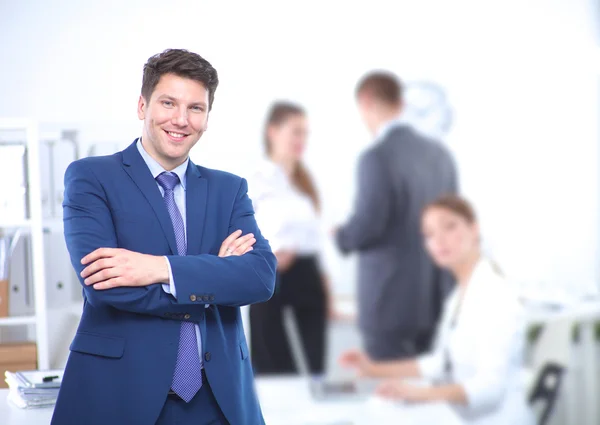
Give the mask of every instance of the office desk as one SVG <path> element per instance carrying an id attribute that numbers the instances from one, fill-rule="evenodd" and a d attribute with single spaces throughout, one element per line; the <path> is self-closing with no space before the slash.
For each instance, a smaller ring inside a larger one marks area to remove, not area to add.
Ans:
<path id="1" fill-rule="evenodd" d="M 448 425 L 462 425 L 461 421 L 455 413 L 448 405 L 440 403 L 416 406 L 409 406 L 372 399 L 373 400 L 355 402 L 341 401 L 317 402 L 310 397 L 307 383 L 300 378 L 269 378 L 257 380 L 257 387 L 265 419 L 267 425 L 389 425 L 401 423 L 405 425 L 439 424 Z M 0 424 L 5 425 L 49 425 L 52 413 L 52 408 L 21 410 L 7 401 L 8 390 L 2 389 L 0 393 Z"/>

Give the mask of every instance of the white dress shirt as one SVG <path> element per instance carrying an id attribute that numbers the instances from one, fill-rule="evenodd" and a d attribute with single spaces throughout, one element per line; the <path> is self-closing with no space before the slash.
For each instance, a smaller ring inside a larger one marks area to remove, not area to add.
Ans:
<path id="1" fill-rule="evenodd" d="M 287 250 L 303 256 L 318 255 L 322 252 L 324 233 L 317 212 L 310 197 L 297 189 L 292 183 L 283 169 L 277 164 L 269 160 L 263 160 L 249 180 L 249 195 L 252 200 L 256 219 L 262 234 L 268 240 L 273 252 Z"/>
<path id="2" fill-rule="evenodd" d="M 510 283 L 497 273 L 489 260 L 481 259 L 475 268 L 460 303 L 461 289 L 457 286 L 445 302 L 441 321 L 438 326 L 436 340 L 433 351 L 418 358 L 419 369 L 424 378 L 432 380 L 443 380 L 462 385 L 467 395 L 468 406 L 456 408 L 466 423 L 480 425 L 529 425 L 534 423 L 532 413 L 526 403 L 526 389 L 521 374 L 524 358 L 525 332 L 524 312 L 515 289 Z M 446 372 L 447 365 L 451 366 L 449 376 Z"/>
<path id="3" fill-rule="evenodd" d="M 173 191 L 176 204 L 183 219 L 184 229 L 186 229 L 187 220 L 186 213 L 186 173 L 189 161 L 189 157 L 185 162 L 171 171 L 179 177 L 180 184 L 176 185 Z M 157 176 L 166 171 L 158 162 L 147 153 L 142 144 L 140 138 L 136 145 L 140 154 L 144 160 L 157 184 L 162 196 L 164 197 L 164 190 L 156 180 Z M 164 256 L 167 262 L 169 273 L 169 284 L 162 284 L 162 287 L 165 292 L 176 298 L 176 289 L 171 267 L 168 257 Z M 202 346 L 202 340 L 199 326 L 195 325 L 199 356 L 202 365 L 203 365 Z M 187 237 L 186 233 L 184 231 L 184 237 Z"/>

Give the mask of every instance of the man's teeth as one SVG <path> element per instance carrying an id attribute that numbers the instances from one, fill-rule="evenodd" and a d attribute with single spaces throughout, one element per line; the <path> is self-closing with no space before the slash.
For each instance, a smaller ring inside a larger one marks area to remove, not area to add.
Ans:
<path id="1" fill-rule="evenodd" d="M 186 137 L 185 136 L 185 134 L 177 133 L 173 132 L 169 132 L 167 133 L 173 137 L 180 138 Z"/>

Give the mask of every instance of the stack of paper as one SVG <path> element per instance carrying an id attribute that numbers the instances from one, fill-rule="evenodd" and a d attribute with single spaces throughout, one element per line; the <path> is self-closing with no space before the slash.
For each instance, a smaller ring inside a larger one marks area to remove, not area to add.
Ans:
<path id="1" fill-rule="evenodd" d="M 9 387 L 9 392 L 8 399 L 19 408 L 33 408 L 51 406 L 55 404 L 57 398 L 63 371 L 61 370 L 52 370 L 48 371 L 25 371 L 13 373 L 9 372 L 5 372 L 5 380 Z"/>

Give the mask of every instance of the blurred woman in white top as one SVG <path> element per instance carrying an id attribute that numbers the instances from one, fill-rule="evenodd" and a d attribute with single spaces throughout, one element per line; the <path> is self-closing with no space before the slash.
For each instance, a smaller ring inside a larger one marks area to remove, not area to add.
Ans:
<path id="1" fill-rule="evenodd" d="M 525 388 L 520 377 L 523 363 L 525 337 L 523 312 L 516 292 L 492 262 L 480 253 L 480 231 L 473 209 L 465 200 L 453 195 L 441 198 L 425 208 L 422 218 L 422 231 L 427 251 L 438 265 L 451 271 L 456 279 L 457 285 L 446 301 L 433 350 L 429 353 L 411 360 L 374 362 L 361 352 L 353 350 L 342 355 L 340 361 L 344 366 L 356 368 L 360 375 L 392 378 L 382 383 L 377 391 L 382 397 L 413 402 L 445 401 L 454 405 L 466 423 L 481 425 L 529 425 L 533 423 L 533 417 L 526 404 Z M 411 384 L 401 378 L 422 378 L 434 384 L 429 386 Z"/>
<path id="2" fill-rule="evenodd" d="M 282 311 L 284 307 L 291 306 L 295 314 L 302 344 L 311 374 L 322 374 L 324 368 L 327 312 L 330 296 L 318 262 L 322 247 L 323 237 L 318 215 L 320 206 L 316 188 L 310 175 L 302 163 L 302 159 L 307 137 L 307 120 L 304 110 L 298 105 L 286 102 L 278 102 L 273 104 L 268 114 L 265 131 L 265 149 L 267 158 L 260 165 L 257 171 L 250 179 L 250 195 L 255 209 L 256 219 L 278 260 L 278 275 L 275 293 L 269 301 L 250 306 L 251 356 L 255 374 L 291 374 L 297 371 L 283 322 Z"/>

